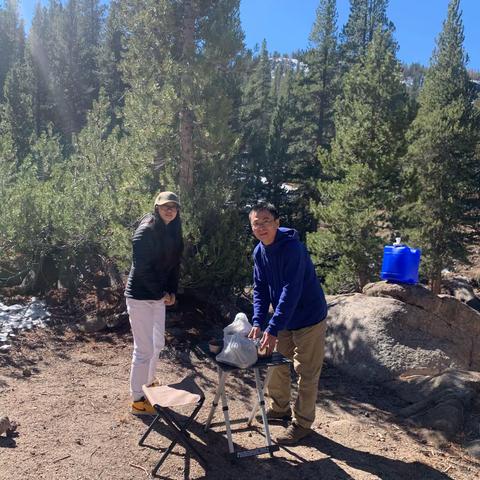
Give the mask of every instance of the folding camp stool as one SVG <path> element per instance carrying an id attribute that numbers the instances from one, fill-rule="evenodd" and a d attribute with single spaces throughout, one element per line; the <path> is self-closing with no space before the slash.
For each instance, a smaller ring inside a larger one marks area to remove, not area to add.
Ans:
<path id="1" fill-rule="evenodd" d="M 195 418 L 202 406 L 205 400 L 204 393 L 196 384 L 191 376 L 184 378 L 180 383 L 161 386 L 143 386 L 143 391 L 145 396 L 158 413 L 139 442 L 139 446 L 144 446 L 144 441 L 158 422 L 162 419 L 170 428 L 175 437 L 151 472 L 154 476 L 178 442 L 182 443 L 186 450 L 190 450 L 194 452 L 203 468 L 207 469 L 207 463 L 192 443 L 190 439 L 188 428 Z M 176 420 L 173 415 L 173 408 L 183 407 L 189 405 L 194 406 L 194 410 L 187 419 L 183 422 Z"/>

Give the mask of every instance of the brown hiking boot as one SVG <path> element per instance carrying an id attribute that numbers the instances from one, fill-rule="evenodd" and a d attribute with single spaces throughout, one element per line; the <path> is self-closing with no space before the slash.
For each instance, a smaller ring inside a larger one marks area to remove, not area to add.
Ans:
<path id="1" fill-rule="evenodd" d="M 293 445 L 297 443 L 302 439 L 309 435 L 313 431 L 309 428 L 305 428 L 295 423 L 292 423 L 289 427 L 285 429 L 283 433 L 277 436 L 275 440 L 277 444 L 288 445 Z"/>
<path id="2" fill-rule="evenodd" d="M 288 411 L 284 412 L 280 412 L 276 411 L 271 408 L 266 409 L 267 420 L 270 421 L 290 421 L 292 417 L 292 414 L 290 408 Z M 260 413 L 257 416 L 257 420 L 262 423 L 262 417 Z"/>

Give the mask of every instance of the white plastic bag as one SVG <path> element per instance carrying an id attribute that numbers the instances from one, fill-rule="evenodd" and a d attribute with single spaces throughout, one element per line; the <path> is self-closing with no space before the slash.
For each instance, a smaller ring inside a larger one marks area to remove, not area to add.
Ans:
<path id="1" fill-rule="evenodd" d="M 248 335 L 252 327 L 248 320 L 247 316 L 243 313 L 238 313 L 235 317 L 234 321 L 228 325 L 223 329 L 224 333 L 224 337 L 235 334 L 239 334 L 245 337 Z"/>
<path id="2" fill-rule="evenodd" d="M 258 360 L 257 349 L 253 341 L 238 333 L 224 337 L 224 348 L 216 357 L 216 361 L 242 368 L 247 368 L 254 364 Z"/>

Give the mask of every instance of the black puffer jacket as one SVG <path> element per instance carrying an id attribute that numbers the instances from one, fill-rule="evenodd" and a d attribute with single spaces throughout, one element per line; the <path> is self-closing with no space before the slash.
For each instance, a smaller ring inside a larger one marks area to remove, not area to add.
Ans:
<path id="1" fill-rule="evenodd" d="M 124 296 L 140 300 L 159 300 L 167 293 L 176 293 L 178 286 L 180 261 L 182 248 L 181 239 L 175 239 L 174 231 L 175 226 L 173 221 L 166 226 L 158 214 L 147 214 L 141 221 L 132 238 L 133 248 L 133 255 L 132 264 Z"/>

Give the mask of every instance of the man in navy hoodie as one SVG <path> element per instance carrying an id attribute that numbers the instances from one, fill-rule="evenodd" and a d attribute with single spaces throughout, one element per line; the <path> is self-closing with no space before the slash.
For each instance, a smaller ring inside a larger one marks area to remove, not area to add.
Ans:
<path id="1" fill-rule="evenodd" d="M 300 241 L 296 230 L 279 226 L 279 215 L 273 205 L 261 202 L 252 208 L 249 217 L 253 233 L 259 242 L 254 251 L 254 306 L 253 327 L 248 337 L 255 338 L 262 336 L 260 348 L 266 348 L 269 354 L 276 347 L 279 352 L 291 359 L 298 377 L 298 394 L 292 410 L 290 406 L 291 394 L 290 366 L 286 365 L 275 367 L 268 385 L 268 394 L 271 399 L 271 405 L 267 412 L 268 419 L 292 419 L 290 426 L 276 438 L 277 443 L 293 445 L 310 433 L 315 416 L 315 408 L 318 389 L 318 383 L 323 363 L 327 308 L 325 297 L 306 247 Z M 270 304 L 275 312 L 268 318 Z"/>

